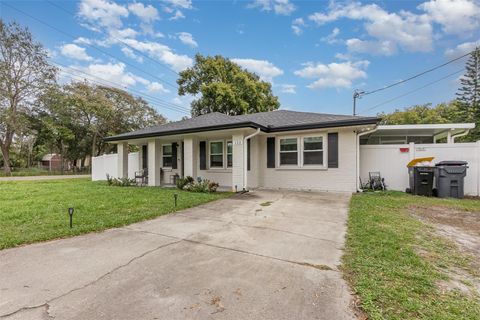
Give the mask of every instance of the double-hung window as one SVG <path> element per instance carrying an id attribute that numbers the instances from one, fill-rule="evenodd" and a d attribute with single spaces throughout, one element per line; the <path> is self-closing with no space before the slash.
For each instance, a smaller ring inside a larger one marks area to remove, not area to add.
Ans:
<path id="1" fill-rule="evenodd" d="M 298 165 L 298 139 L 296 138 L 281 138 L 280 141 L 280 160 L 279 158 L 280 165 Z"/>
<path id="2" fill-rule="evenodd" d="M 163 145 L 162 148 L 162 166 L 165 167 L 169 168 L 172 167 L 172 144 L 167 144 L 169 145 Z"/>
<path id="3" fill-rule="evenodd" d="M 307 166 L 310 165 L 324 165 L 324 151 L 323 136 L 313 136 L 311 137 L 303 137 L 303 165 Z"/>
<path id="4" fill-rule="evenodd" d="M 227 141 L 227 167 L 230 168 L 233 166 L 233 145 L 232 141 Z"/>
<path id="5" fill-rule="evenodd" d="M 210 168 L 223 168 L 223 141 L 213 141 L 211 142 L 210 143 Z"/>

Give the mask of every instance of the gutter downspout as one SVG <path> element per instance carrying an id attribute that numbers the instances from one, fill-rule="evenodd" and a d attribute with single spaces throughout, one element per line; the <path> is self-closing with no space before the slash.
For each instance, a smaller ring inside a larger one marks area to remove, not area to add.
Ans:
<path id="1" fill-rule="evenodd" d="M 455 143 L 455 138 L 466 136 L 469 133 L 470 129 L 467 129 L 467 130 L 459 134 L 458 134 L 451 136 L 451 143 Z"/>
<path id="2" fill-rule="evenodd" d="M 367 134 L 370 134 L 378 130 L 378 126 L 372 130 L 368 129 L 365 132 L 357 133 L 356 144 L 356 188 L 357 192 L 362 192 L 362 191 L 359 185 L 360 173 L 360 137 Z"/>
<path id="3" fill-rule="evenodd" d="M 261 130 L 259 129 L 261 128 L 257 128 L 256 132 L 244 138 L 243 145 L 244 146 L 243 153 L 244 166 L 243 170 L 244 176 L 244 180 L 243 191 L 247 191 L 247 186 L 248 172 L 247 167 L 248 163 L 247 148 L 247 140 L 259 134 Z"/>

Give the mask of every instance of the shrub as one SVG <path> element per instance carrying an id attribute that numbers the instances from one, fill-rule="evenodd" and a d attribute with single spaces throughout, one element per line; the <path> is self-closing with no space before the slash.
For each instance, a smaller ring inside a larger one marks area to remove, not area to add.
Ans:
<path id="1" fill-rule="evenodd" d="M 209 192 L 216 192 L 217 189 L 219 185 L 218 183 L 210 181 L 207 179 L 197 178 L 197 181 L 190 176 L 186 176 L 188 177 L 178 179 L 176 184 L 178 189 L 190 191 L 195 192 L 200 192 L 204 193 Z"/>
<path id="2" fill-rule="evenodd" d="M 135 179 L 131 179 L 127 178 L 128 177 L 118 179 L 116 178 L 110 177 L 107 173 L 107 185 L 112 186 L 128 187 L 129 186 L 136 186 L 137 184 Z"/>

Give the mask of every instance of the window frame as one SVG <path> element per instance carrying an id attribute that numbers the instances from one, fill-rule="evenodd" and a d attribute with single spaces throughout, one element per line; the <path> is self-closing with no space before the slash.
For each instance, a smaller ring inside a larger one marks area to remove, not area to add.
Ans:
<path id="1" fill-rule="evenodd" d="M 225 165 L 226 163 L 225 159 L 226 149 L 225 151 L 226 145 L 225 140 L 221 139 L 219 140 L 209 140 L 208 143 L 208 168 L 211 169 L 215 170 L 220 169 L 225 169 Z M 211 152 L 211 144 L 213 143 L 222 143 L 222 149 L 221 147 L 222 153 L 221 152 L 222 160 L 222 166 L 212 166 L 212 160 L 211 156 L 214 155 L 221 155 L 217 153 L 213 154 Z"/>
<path id="2" fill-rule="evenodd" d="M 302 144 L 301 142 L 302 148 L 301 163 L 302 167 L 313 168 L 326 168 L 328 165 L 327 160 L 328 162 L 327 145 L 328 141 L 327 136 L 327 134 L 308 134 L 310 135 L 305 135 L 301 136 L 301 138 Z M 305 152 L 317 152 L 319 151 L 323 152 L 322 153 L 322 164 L 305 164 L 304 162 Z M 322 138 L 322 149 L 309 150 L 305 150 L 305 138 L 315 138 L 313 137 L 318 137 Z"/>
<path id="3" fill-rule="evenodd" d="M 172 143 L 168 143 L 170 144 L 162 144 L 162 168 L 170 168 L 171 170 L 173 163 L 173 148 Z M 171 147 L 171 151 L 170 155 L 165 156 L 164 149 L 165 146 L 169 146 Z M 171 162 L 170 166 L 165 166 L 164 158 L 166 157 L 170 157 L 171 158 Z"/>
<path id="4" fill-rule="evenodd" d="M 225 164 L 226 164 L 226 168 L 232 168 L 233 166 L 233 141 L 231 140 L 226 140 L 225 143 L 225 155 L 226 159 Z M 230 166 L 228 163 L 228 156 L 231 155 L 232 159 L 232 163 Z M 231 153 L 228 152 L 228 146 L 229 142 L 231 145 Z"/>
<path id="5" fill-rule="evenodd" d="M 328 169 L 328 141 L 327 136 L 328 132 L 317 132 L 319 133 L 314 133 L 291 135 L 286 135 L 276 136 L 276 160 L 276 169 L 303 169 L 307 170 L 312 169 L 317 169 L 324 170 Z M 304 164 L 304 139 L 309 137 L 322 137 L 323 157 L 323 165 L 311 164 Z M 297 139 L 297 165 L 282 165 L 280 160 L 281 148 L 280 143 L 282 139 L 288 139 L 291 138 Z"/>

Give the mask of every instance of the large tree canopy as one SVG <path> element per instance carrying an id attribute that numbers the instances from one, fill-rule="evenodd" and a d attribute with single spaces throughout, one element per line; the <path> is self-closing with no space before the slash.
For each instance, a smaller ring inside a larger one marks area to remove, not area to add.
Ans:
<path id="1" fill-rule="evenodd" d="M 20 27 L 17 23 L 6 24 L 0 19 L 0 149 L 3 157 L 4 169 L 8 175 L 10 172 L 10 148 L 15 135 L 22 134 L 22 131 L 26 130 L 26 119 L 31 110 L 35 100 L 48 86 L 54 82 L 56 70 L 54 67 L 50 66 L 47 60 L 47 53 L 41 44 L 34 41 L 30 32 L 25 28 Z"/>
<path id="2" fill-rule="evenodd" d="M 197 54 L 195 58 L 195 62 L 194 66 L 181 72 L 177 82 L 179 86 L 178 94 L 182 96 L 188 94 L 193 95 L 198 98 L 191 102 L 192 111 L 191 109 L 192 116 L 196 116 L 212 112 L 220 112 L 229 115 L 235 115 L 252 113 L 275 110 L 279 108 L 280 104 L 277 97 L 273 95 L 270 83 L 263 81 L 255 74 L 243 69 L 238 65 L 228 59 L 218 55 L 213 57 Z"/>

